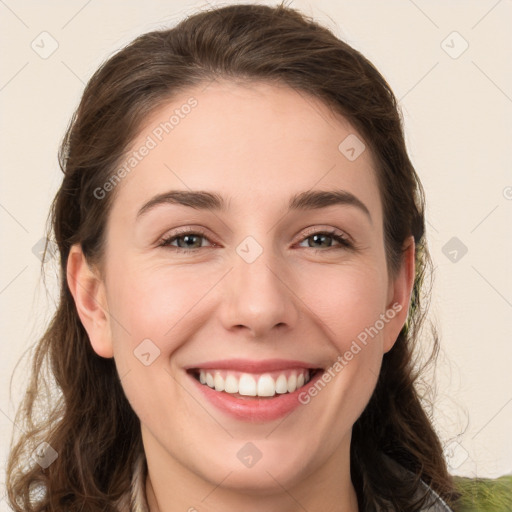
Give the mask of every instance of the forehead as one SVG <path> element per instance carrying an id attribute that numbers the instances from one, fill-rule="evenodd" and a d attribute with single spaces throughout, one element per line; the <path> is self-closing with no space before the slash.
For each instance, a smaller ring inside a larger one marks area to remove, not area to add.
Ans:
<path id="1" fill-rule="evenodd" d="M 128 171 L 118 186 L 116 203 L 121 202 L 129 210 L 156 194 L 171 190 L 207 190 L 220 193 L 228 200 L 228 206 L 240 209 L 250 207 L 261 213 L 265 208 L 282 207 L 291 195 L 313 189 L 344 189 L 358 196 L 378 216 L 381 208 L 373 158 L 367 144 L 346 119 L 332 112 L 330 108 L 317 98 L 283 85 L 260 83 L 239 83 L 215 80 L 211 83 L 191 88 L 155 109 L 145 121 L 127 153 L 125 163 L 130 161 L 132 165 L 125 167 Z"/>

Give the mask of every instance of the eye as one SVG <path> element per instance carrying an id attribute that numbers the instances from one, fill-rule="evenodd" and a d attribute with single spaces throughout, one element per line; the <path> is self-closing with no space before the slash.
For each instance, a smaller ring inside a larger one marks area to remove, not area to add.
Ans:
<path id="1" fill-rule="evenodd" d="M 175 232 L 163 238 L 158 245 L 160 247 L 172 247 L 175 251 L 180 252 L 189 253 L 208 246 L 201 245 L 203 240 L 209 241 L 205 233 L 200 230 L 185 229 L 178 232 Z M 331 249 L 352 249 L 354 246 L 344 234 L 335 230 L 326 230 L 324 231 L 311 231 L 300 243 L 310 241 L 307 247 L 321 252 Z M 210 247 L 214 247 L 218 244 L 210 243 Z M 333 240 L 338 245 L 333 245 Z"/>
<path id="2" fill-rule="evenodd" d="M 312 239 L 312 245 L 308 241 L 308 248 L 312 248 L 316 250 L 331 249 L 349 249 L 354 247 L 346 236 L 336 230 L 327 230 L 325 231 L 314 231 L 306 236 L 301 243 Z M 326 245 L 324 244 L 334 241 L 338 243 L 338 246 L 330 244 Z"/>
<path id="3" fill-rule="evenodd" d="M 160 247 L 171 247 L 178 252 L 191 252 L 203 247 L 200 240 L 209 240 L 202 231 L 183 230 L 172 234 L 163 238 L 158 245 Z M 173 244 L 177 241 L 177 245 Z M 215 247 L 215 244 L 211 245 Z"/>

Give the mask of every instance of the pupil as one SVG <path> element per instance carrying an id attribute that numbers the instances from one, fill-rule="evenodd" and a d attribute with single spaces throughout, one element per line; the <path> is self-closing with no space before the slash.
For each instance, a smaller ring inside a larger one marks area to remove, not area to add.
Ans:
<path id="1" fill-rule="evenodd" d="M 184 241 L 186 246 L 189 247 L 192 245 L 193 245 L 193 238 L 196 236 L 194 235 L 187 235 L 183 236 L 183 238 Z M 189 243 L 190 242 L 192 243 Z"/>
<path id="2" fill-rule="evenodd" d="M 313 238 L 315 242 L 318 242 L 321 237 L 325 238 L 328 235 L 316 234 L 318 235 L 313 235 Z"/>

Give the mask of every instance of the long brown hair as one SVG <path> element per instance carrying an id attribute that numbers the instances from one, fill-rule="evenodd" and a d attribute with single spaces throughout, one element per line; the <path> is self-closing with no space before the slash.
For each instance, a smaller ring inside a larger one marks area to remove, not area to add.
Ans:
<path id="1" fill-rule="evenodd" d="M 54 317 L 35 349 L 30 383 L 16 416 L 16 423 L 25 427 L 17 443 L 12 442 L 7 469 L 8 498 L 14 511 L 78 511 L 115 510 L 114 502 L 129 489 L 132 464 L 141 447 L 140 423 L 123 392 L 113 359 L 102 358 L 94 352 L 79 318 L 65 277 L 70 246 L 80 242 L 88 262 L 101 263 L 106 219 L 115 196 L 115 189 L 100 200 L 94 192 L 111 178 L 146 116 L 187 88 L 221 78 L 284 84 L 320 99 L 334 111 L 346 117 L 364 138 L 375 158 L 383 207 L 386 254 L 391 276 L 401 267 L 403 242 L 412 234 L 416 245 L 416 275 L 408 319 L 393 348 L 385 355 L 377 385 L 368 406 L 353 427 L 351 451 L 351 472 L 361 511 L 392 507 L 409 511 L 419 510 L 423 501 L 417 497 L 424 481 L 449 503 L 455 495 L 439 441 L 417 391 L 418 368 L 413 354 L 426 313 L 428 294 L 423 278 L 430 276 L 431 262 L 425 239 L 424 192 L 406 150 L 400 111 L 395 97 L 385 79 L 365 57 L 310 18 L 282 4 L 275 7 L 249 4 L 233 5 L 191 15 L 173 28 L 144 34 L 106 61 L 90 79 L 62 142 L 58 158 L 65 177 L 53 203 L 48 222 L 48 237 L 55 239 L 60 255 L 60 300 Z M 40 442 L 47 442 L 59 455 L 48 467 L 26 462 Z M 392 458 L 412 473 L 411 479 L 398 477 L 390 468 Z M 438 348 L 437 336 L 433 330 L 430 362 L 434 361 Z M 58 399 L 50 399 L 47 386 L 57 385 Z M 46 398 L 46 415 L 41 418 L 37 413 Z"/>

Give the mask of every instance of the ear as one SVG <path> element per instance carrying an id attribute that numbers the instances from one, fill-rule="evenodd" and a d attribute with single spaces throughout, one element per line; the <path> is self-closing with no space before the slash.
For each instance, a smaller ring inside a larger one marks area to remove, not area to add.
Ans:
<path id="1" fill-rule="evenodd" d="M 97 273 L 91 269 L 84 255 L 80 244 L 76 244 L 71 247 L 67 263 L 67 283 L 75 302 L 78 314 L 95 352 L 100 356 L 106 358 L 113 357 L 111 334 L 104 283 Z"/>
<path id="2" fill-rule="evenodd" d="M 407 319 L 412 291 L 415 277 L 415 245 L 413 236 L 410 236 L 405 242 L 402 249 L 402 260 L 400 269 L 394 279 L 390 279 L 388 294 L 388 303 L 386 309 L 386 316 L 389 320 L 384 331 L 384 352 L 388 352 L 394 345 Z"/>

